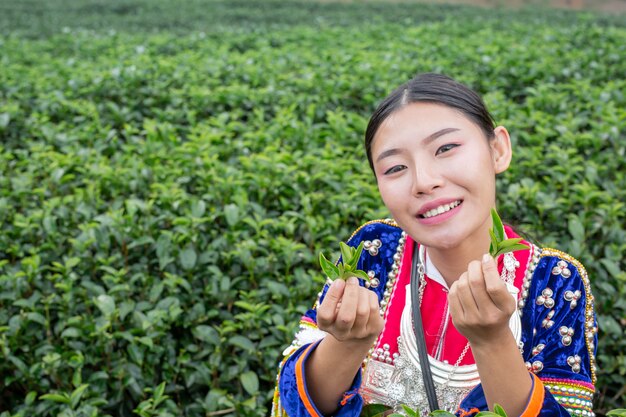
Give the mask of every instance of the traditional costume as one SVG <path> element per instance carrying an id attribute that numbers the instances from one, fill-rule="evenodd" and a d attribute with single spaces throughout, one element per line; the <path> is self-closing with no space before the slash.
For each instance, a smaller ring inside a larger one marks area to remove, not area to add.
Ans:
<path id="1" fill-rule="evenodd" d="M 350 389 L 344 393 L 335 416 L 358 416 L 364 404 L 379 403 L 399 409 L 401 404 L 416 408 L 424 415 L 430 411 L 424 389 L 411 318 L 411 302 L 419 302 L 430 365 L 440 407 L 461 416 L 469 416 L 488 408 L 469 343 L 451 323 L 447 300 L 448 288 L 443 278 L 429 259 L 425 248 L 418 248 L 425 270 L 421 280 L 419 300 L 411 300 L 409 288 L 414 241 L 401 230 L 393 220 L 380 220 L 364 224 L 346 242 L 354 248 L 364 241 L 364 249 L 359 262 L 359 268 L 368 272 L 370 283 L 360 282 L 378 295 L 385 326 L 356 376 Z M 583 266 L 571 256 L 557 250 L 540 247 L 522 240 L 530 249 L 505 254 L 498 259 L 498 268 L 511 293 L 517 300 L 518 307 L 509 324 L 532 379 L 532 390 L 523 416 L 593 416 L 592 397 L 595 390 L 595 348 L 597 340 L 597 328 L 588 276 Z M 322 301 L 328 288 L 325 284 L 316 305 L 302 317 L 299 331 L 280 365 L 272 411 L 273 416 L 321 416 L 306 390 L 305 363 L 309 355 L 327 334 L 316 326 L 316 308 Z M 509 238 L 518 237 L 508 225 L 504 230 Z"/>

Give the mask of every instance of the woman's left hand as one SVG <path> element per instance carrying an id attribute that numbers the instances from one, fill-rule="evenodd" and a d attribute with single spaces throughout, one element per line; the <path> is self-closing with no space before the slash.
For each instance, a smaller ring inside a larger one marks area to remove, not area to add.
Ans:
<path id="1" fill-rule="evenodd" d="M 508 325 L 510 317 L 514 313 L 516 306 L 515 300 L 508 291 L 505 283 L 500 279 L 495 261 L 490 255 L 486 254 L 481 261 L 473 261 L 468 265 L 468 269 L 450 288 L 448 299 L 452 321 L 457 330 L 467 338 L 474 348 L 483 343 L 489 343 L 497 340 L 511 333 Z"/>

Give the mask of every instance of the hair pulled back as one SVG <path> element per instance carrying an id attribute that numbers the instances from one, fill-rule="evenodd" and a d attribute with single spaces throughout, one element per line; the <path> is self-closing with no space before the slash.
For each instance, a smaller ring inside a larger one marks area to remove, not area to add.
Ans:
<path id="1" fill-rule="evenodd" d="M 374 170 L 371 149 L 374 138 L 381 124 L 392 114 L 409 104 L 419 102 L 429 102 L 443 105 L 460 111 L 480 128 L 488 139 L 493 138 L 495 125 L 492 117 L 482 99 L 478 94 L 466 86 L 445 75 L 430 73 L 424 73 L 416 76 L 395 90 L 381 102 L 369 120 L 365 135 L 365 147 L 370 167 Z"/>

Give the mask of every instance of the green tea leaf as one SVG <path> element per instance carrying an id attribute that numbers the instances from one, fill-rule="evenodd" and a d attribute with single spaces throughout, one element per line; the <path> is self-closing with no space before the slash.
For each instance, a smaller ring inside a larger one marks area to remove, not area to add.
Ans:
<path id="1" fill-rule="evenodd" d="M 114 299 L 110 295 L 102 294 L 94 299 L 94 302 L 103 314 L 105 316 L 110 316 L 114 313 L 116 308 Z"/>
<path id="2" fill-rule="evenodd" d="M 331 262 L 327 260 L 325 256 L 320 252 L 319 262 L 321 267 L 323 271 L 329 279 L 333 280 L 339 277 L 340 277 L 339 271 L 338 267 Z"/>
<path id="3" fill-rule="evenodd" d="M 370 278 L 365 271 L 359 270 L 355 270 L 357 271 L 352 271 L 352 275 L 362 279 L 369 282 Z"/>
<path id="4" fill-rule="evenodd" d="M 512 246 L 518 243 L 524 239 L 521 238 L 510 238 L 498 243 L 498 250 L 500 250 L 509 246 Z"/>
<path id="5" fill-rule="evenodd" d="M 517 245 L 510 246 L 506 248 L 499 250 L 494 256 L 494 258 L 496 258 L 500 255 L 508 252 L 512 252 L 514 251 L 528 249 L 528 246 L 521 244 L 515 244 Z"/>
<path id="6" fill-rule="evenodd" d="M 340 242 L 340 248 L 342 259 L 342 263 L 345 265 L 349 265 L 353 255 L 352 252 L 352 248 L 343 242 Z"/>
<path id="7" fill-rule="evenodd" d="M 229 204 L 224 207 L 224 215 L 229 226 L 233 226 L 237 224 L 239 220 L 240 216 L 239 212 L 239 208 L 237 205 L 233 204 Z"/>
<path id="8" fill-rule="evenodd" d="M 166 383 L 164 382 L 163 382 L 157 386 L 154 391 L 153 397 L 155 401 L 156 402 L 163 397 L 164 392 Z"/>
<path id="9" fill-rule="evenodd" d="M 381 404 L 368 404 L 363 407 L 359 417 L 376 417 L 380 415 L 383 415 L 386 411 L 391 409 L 391 407 Z"/>
<path id="10" fill-rule="evenodd" d="M 34 401 L 36 399 L 37 393 L 34 391 L 32 391 L 27 394 L 27 395 L 24 402 L 27 405 L 31 405 Z"/>
<path id="11" fill-rule="evenodd" d="M 433 410 L 429 415 L 429 416 L 438 417 L 455 417 L 455 415 L 449 412 L 441 410 Z"/>
<path id="12" fill-rule="evenodd" d="M 574 240 L 581 242 L 585 240 L 585 230 L 583 224 L 578 217 L 574 215 L 570 215 L 568 222 L 568 230 L 572 236 Z"/>
<path id="13" fill-rule="evenodd" d="M 59 403 L 70 404 L 70 399 L 68 395 L 64 393 L 62 394 L 45 394 L 41 396 L 40 395 L 40 399 L 45 400 L 47 400 Z"/>
<path id="14" fill-rule="evenodd" d="M 492 229 L 496 237 L 498 242 L 504 240 L 505 236 L 503 224 L 496 210 L 492 208 L 491 213 L 493 225 Z"/>
<path id="15" fill-rule="evenodd" d="M 507 415 L 505 411 L 500 405 L 496 403 L 494 406 L 494 412 L 498 415 L 503 417 L 507 417 Z"/>
<path id="16" fill-rule="evenodd" d="M 70 396 L 70 404 L 72 409 L 75 409 L 76 407 L 79 403 L 82 396 L 84 392 L 89 386 L 89 384 L 82 384 L 82 385 L 78 387 L 74 390 Z"/>
<path id="17" fill-rule="evenodd" d="M 181 251 L 179 256 L 181 264 L 184 269 L 188 271 L 193 269 L 196 263 L 197 259 L 197 254 L 193 248 L 187 248 Z"/>
<path id="18" fill-rule="evenodd" d="M 416 410 L 415 410 L 404 404 L 401 405 L 401 406 L 405 412 L 407 417 L 419 417 L 419 412 Z"/>
<path id="19" fill-rule="evenodd" d="M 252 372 L 251 370 L 240 375 L 240 381 L 243 387 L 250 395 L 254 395 L 258 393 L 259 386 L 259 382 L 256 373 Z"/>
<path id="20" fill-rule="evenodd" d="M 498 240 L 494 232 L 490 228 L 489 232 L 491 240 L 490 249 L 490 253 L 495 259 L 495 255 L 497 252 L 498 244 Z"/>
<path id="21" fill-rule="evenodd" d="M 348 262 L 356 268 L 358 264 L 358 262 L 361 256 L 362 250 L 363 252 L 364 243 L 363 240 L 353 252 L 353 257 Z"/>

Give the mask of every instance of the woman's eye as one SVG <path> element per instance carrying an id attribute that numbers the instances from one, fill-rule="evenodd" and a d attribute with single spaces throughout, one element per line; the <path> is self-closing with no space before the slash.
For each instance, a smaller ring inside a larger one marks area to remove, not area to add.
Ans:
<path id="1" fill-rule="evenodd" d="M 447 144 L 438 148 L 436 152 L 436 155 L 446 152 L 460 145 L 456 144 Z"/>
<path id="2" fill-rule="evenodd" d="M 400 171 L 404 169 L 405 167 L 402 165 L 397 165 L 392 167 L 383 173 L 385 174 L 383 175 L 387 175 L 395 173 Z"/>

